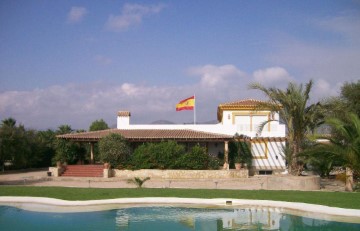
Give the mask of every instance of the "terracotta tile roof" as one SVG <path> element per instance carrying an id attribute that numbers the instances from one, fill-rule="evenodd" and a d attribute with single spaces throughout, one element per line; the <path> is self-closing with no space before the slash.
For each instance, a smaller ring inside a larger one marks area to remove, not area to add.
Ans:
<path id="1" fill-rule="evenodd" d="M 198 131 L 187 129 L 129 129 L 107 129 L 109 130 L 95 131 L 93 132 L 75 133 L 60 135 L 56 136 L 58 138 L 79 141 L 98 141 L 103 137 L 111 133 L 115 133 L 120 134 L 125 138 L 131 142 L 161 141 L 162 140 L 188 141 L 208 141 L 231 140 L 232 136 L 220 134 L 205 132 Z"/>
<path id="2" fill-rule="evenodd" d="M 236 139 L 240 141 L 257 142 L 282 142 L 286 141 L 286 137 L 257 137 L 249 138 L 251 137 L 241 138 L 242 137 Z"/>
<path id="3" fill-rule="evenodd" d="M 262 101 L 254 99 L 246 99 L 242 100 L 236 101 L 220 104 L 219 107 L 255 107 L 260 103 L 267 103 L 264 101 Z"/>
<path id="4" fill-rule="evenodd" d="M 118 111 L 117 115 L 120 116 L 126 116 L 124 117 L 128 116 L 131 116 L 131 113 L 128 111 Z"/>
<path id="5" fill-rule="evenodd" d="M 220 122 L 222 121 L 223 111 L 226 110 L 256 110 L 260 103 L 261 104 L 267 103 L 269 102 L 253 99 L 246 99 L 242 100 L 236 101 L 220 104 L 218 107 L 217 113 L 218 121 Z"/>

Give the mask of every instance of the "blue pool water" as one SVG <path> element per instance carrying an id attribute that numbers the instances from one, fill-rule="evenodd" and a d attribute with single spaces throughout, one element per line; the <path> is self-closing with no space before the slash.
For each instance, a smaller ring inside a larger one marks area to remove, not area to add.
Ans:
<path id="1" fill-rule="evenodd" d="M 9 230 L 59 230 L 63 231 L 78 230 L 118 230 L 139 231 L 143 230 L 152 231 L 170 230 L 171 231 L 191 231 L 195 230 L 202 231 L 237 230 L 295 230 L 299 231 L 304 230 L 319 230 L 360 231 L 360 224 L 346 223 L 320 220 L 280 213 L 273 209 L 262 208 L 242 209 L 203 209 L 167 207 L 139 207 L 93 212 L 59 213 L 33 212 L 7 206 L 0 206 L 0 230 L 4 231 Z"/>

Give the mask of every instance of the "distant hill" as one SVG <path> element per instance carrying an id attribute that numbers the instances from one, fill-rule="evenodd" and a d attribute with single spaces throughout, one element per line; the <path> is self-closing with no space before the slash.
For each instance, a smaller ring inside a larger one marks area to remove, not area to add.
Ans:
<path id="1" fill-rule="evenodd" d="M 167 120 L 157 120 L 155 121 L 154 121 L 150 124 L 173 124 L 175 123 Z"/>
<path id="2" fill-rule="evenodd" d="M 175 124 L 174 122 L 166 120 L 157 120 L 151 123 L 152 124 Z M 216 120 L 210 120 L 212 121 L 200 122 L 195 123 L 197 124 L 216 124 L 219 122 Z M 185 124 L 193 124 L 193 122 L 188 122 L 186 123 L 182 123 Z"/>

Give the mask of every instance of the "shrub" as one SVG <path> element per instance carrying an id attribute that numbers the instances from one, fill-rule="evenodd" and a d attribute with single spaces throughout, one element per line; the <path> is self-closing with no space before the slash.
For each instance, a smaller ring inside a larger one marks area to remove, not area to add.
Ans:
<path id="1" fill-rule="evenodd" d="M 185 169 L 200 170 L 208 169 L 209 160 L 210 156 L 206 153 L 206 149 L 200 146 L 201 145 L 195 145 L 189 153 L 187 153 L 181 157 L 178 161 L 178 165 L 181 169 Z"/>
<path id="2" fill-rule="evenodd" d="M 177 159 L 185 153 L 185 149 L 183 145 L 178 144 L 174 141 L 163 141 L 159 143 L 146 143 L 138 147 L 134 152 L 131 163 L 137 169 L 174 169 L 178 168 L 177 163 L 178 163 Z"/>
<path id="3" fill-rule="evenodd" d="M 219 170 L 219 169 L 221 166 L 222 161 L 220 161 L 220 159 L 214 156 L 209 156 L 208 169 L 213 170 Z"/>
<path id="4" fill-rule="evenodd" d="M 210 156 L 207 153 L 206 148 L 202 147 L 199 145 L 194 146 L 188 153 L 185 152 L 185 148 L 183 145 L 179 144 L 174 141 L 165 141 L 158 143 L 147 143 L 143 144 L 136 148 L 130 162 L 128 166 L 132 169 L 179 169 L 198 170 L 213 169 L 218 170 L 221 164 L 220 160 L 216 157 Z"/>
<path id="5" fill-rule="evenodd" d="M 105 163 L 106 162 L 110 163 L 112 167 L 122 166 L 126 165 L 126 164 L 129 159 L 131 152 L 131 150 L 126 141 L 122 136 L 118 134 L 113 133 L 109 135 L 102 138 L 99 142 L 100 160 Z"/>

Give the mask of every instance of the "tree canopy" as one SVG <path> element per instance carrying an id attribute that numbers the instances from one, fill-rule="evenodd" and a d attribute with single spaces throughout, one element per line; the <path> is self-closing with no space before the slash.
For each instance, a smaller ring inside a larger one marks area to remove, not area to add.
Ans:
<path id="1" fill-rule="evenodd" d="M 124 137 L 119 134 L 112 133 L 100 139 L 99 144 L 100 160 L 104 163 L 110 163 L 112 167 L 116 167 L 114 168 L 120 167 L 120 168 L 126 165 L 128 160 L 129 160 L 131 152 L 131 150 L 127 142 Z"/>
<path id="2" fill-rule="evenodd" d="M 93 121 L 89 128 L 89 131 L 97 131 L 102 130 L 109 129 L 109 127 L 107 123 L 102 119 L 98 120 L 95 120 L 94 123 Z"/>

